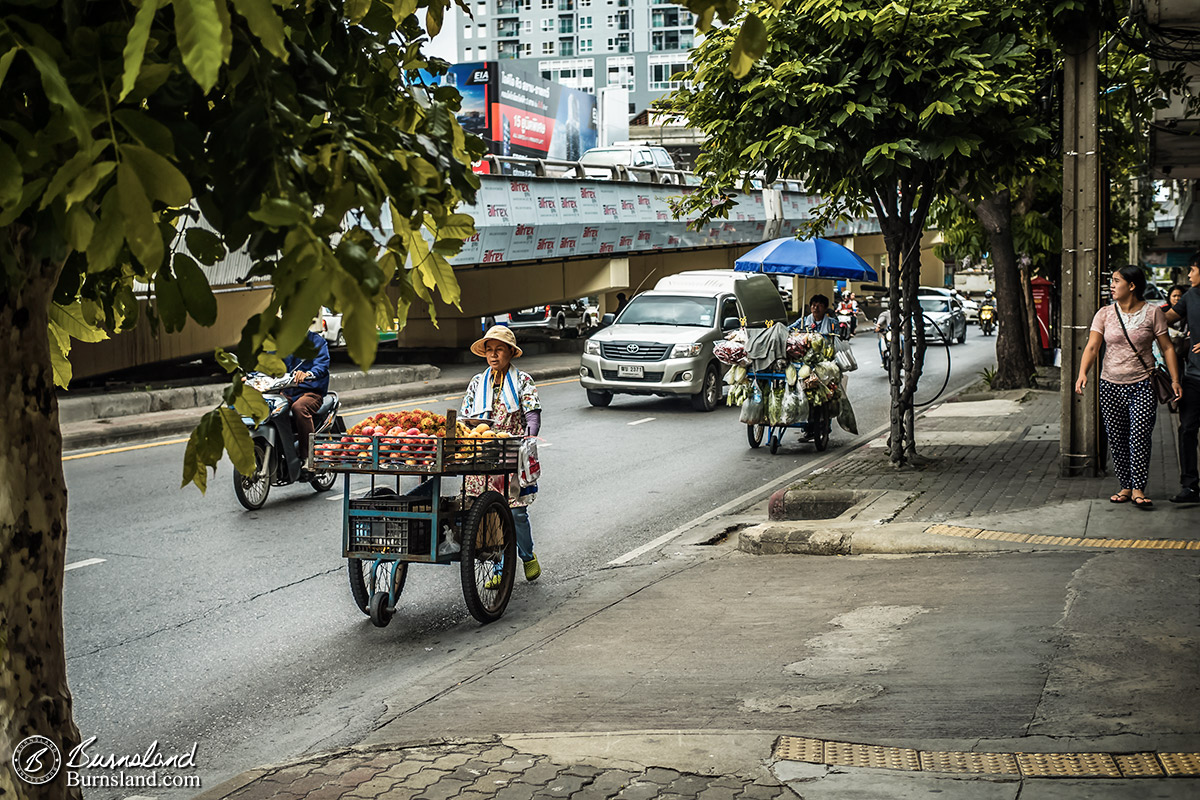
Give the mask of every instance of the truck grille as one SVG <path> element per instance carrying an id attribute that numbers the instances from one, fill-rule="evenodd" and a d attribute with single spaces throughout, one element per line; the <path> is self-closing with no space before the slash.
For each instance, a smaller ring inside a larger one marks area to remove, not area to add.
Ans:
<path id="1" fill-rule="evenodd" d="M 601 353 L 604 358 L 629 362 L 659 361 L 664 359 L 670 351 L 671 345 L 651 343 L 631 342 L 601 342 Z"/>
<path id="2" fill-rule="evenodd" d="M 619 376 L 617 370 L 609 370 L 605 369 L 601 370 L 603 379 L 607 381 L 625 381 L 634 382 L 638 381 L 655 383 L 662 382 L 664 372 L 644 372 L 642 379 L 629 376 Z"/>

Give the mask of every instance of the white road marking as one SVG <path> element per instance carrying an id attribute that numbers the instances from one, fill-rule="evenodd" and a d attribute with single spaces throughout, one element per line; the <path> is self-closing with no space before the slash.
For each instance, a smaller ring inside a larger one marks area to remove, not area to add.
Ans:
<path id="1" fill-rule="evenodd" d="M 83 567 L 104 563 L 107 559 L 99 558 L 91 558 L 69 564 L 64 567 L 64 572 Z"/>
<path id="2" fill-rule="evenodd" d="M 639 420 L 627 423 L 628 425 L 632 426 L 641 424 L 655 420 L 657 418 L 651 417 L 647 417 L 649 418 L 644 418 Z"/>

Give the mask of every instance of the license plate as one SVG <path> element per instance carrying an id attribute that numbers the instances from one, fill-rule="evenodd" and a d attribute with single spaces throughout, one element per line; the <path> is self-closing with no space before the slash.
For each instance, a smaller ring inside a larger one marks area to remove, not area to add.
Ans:
<path id="1" fill-rule="evenodd" d="M 618 365 L 618 377 L 636 378 L 640 379 L 644 377 L 644 367 L 640 365 Z"/>

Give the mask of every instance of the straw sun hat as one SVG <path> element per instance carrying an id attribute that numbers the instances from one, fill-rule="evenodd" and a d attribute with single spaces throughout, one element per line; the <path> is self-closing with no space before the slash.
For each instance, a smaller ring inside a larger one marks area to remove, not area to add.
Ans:
<path id="1" fill-rule="evenodd" d="M 485 357 L 484 344 L 489 339 L 500 341 L 510 346 L 514 352 L 514 358 L 522 356 L 522 350 L 517 344 L 515 335 L 507 326 L 495 325 L 486 331 L 483 337 L 473 343 L 470 348 L 471 353 L 481 357 Z"/>

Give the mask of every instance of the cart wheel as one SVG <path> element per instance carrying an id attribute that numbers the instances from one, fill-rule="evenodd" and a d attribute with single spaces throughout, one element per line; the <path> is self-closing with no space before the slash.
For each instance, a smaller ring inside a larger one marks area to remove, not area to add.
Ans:
<path id="1" fill-rule="evenodd" d="M 746 426 L 749 445 L 752 448 L 757 449 L 761 445 L 764 433 L 764 425 L 751 424 Z"/>
<path id="2" fill-rule="evenodd" d="M 386 592 L 380 591 L 372 595 L 369 602 L 369 615 L 372 623 L 377 627 L 386 627 L 391 620 L 395 610 L 388 607 L 389 600 L 389 596 Z"/>
<path id="3" fill-rule="evenodd" d="M 376 563 L 372 560 L 348 559 L 348 573 L 352 597 L 357 607 L 365 614 L 370 615 L 370 602 L 375 594 L 382 593 L 386 596 L 393 595 L 398 599 L 405 585 L 409 562 L 393 561 L 380 562 L 372 583 L 372 569 Z"/>
<path id="4" fill-rule="evenodd" d="M 315 491 L 319 493 L 325 492 L 331 489 L 335 482 L 337 477 L 336 473 L 329 471 L 316 472 L 316 476 L 309 483 Z"/>
<path id="5" fill-rule="evenodd" d="M 818 431 L 814 437 L 814 441 L 816 448 L 820 453 L 827 449 L 829 440 L 831 426 L 832 422 L 827 420 L 818 423 Z"/>
<path id="6" fill-rule="evenodd" d="M 499 619 L 505 610 L 520 563 L 517 557 L 514 522 L 506 499 L 498 492 L 486 491 L 475 500 L 463 523 L 460 564 L 464 596 L 469 612 L 480 622 L 486 624 Z M 500 574 L 499 582 L 489 586 L 498 570 Z"/>
<path id="7" fill-rule="evenodd" d="M 776 454 L 779 448 L 781 441 L 784 429 L 779 429 L 778 432 L 772 429 L 769 435 L 769 447 L 772 455 Z"/>

